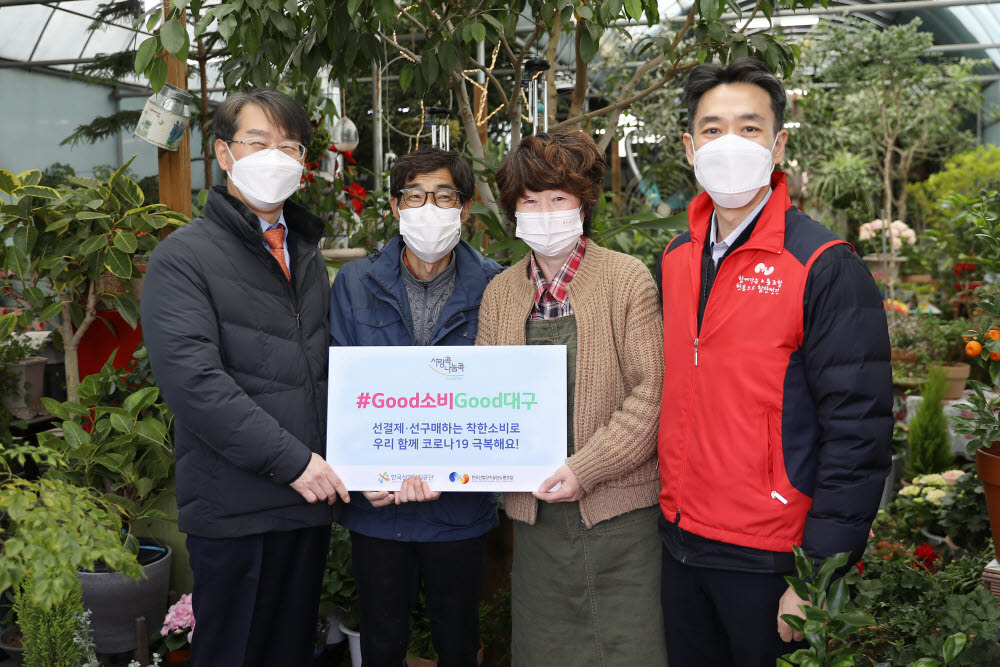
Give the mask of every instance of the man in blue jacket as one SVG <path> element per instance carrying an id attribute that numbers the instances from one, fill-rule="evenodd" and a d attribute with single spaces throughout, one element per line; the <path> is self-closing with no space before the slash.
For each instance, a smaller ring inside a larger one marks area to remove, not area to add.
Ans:
<path id="1" fill-rule="evenodd" d="M 458 153 L 426 147 L 397 160 L 390 174 L 391 208 L 400 225 L 400 234 L 366 258 L 348 263 L 338 274 L 332 289 L 330 315 L 332 345 L 344 346 L 413 345 L 473 345 L 477 334 L 479 304 L 487 284 L 502 269 L 460 239 L 462 223 L 468 218 L 474 182 L 470 166 Z M 353 563 L 360 601 L 363 661 L 366 667 L 398 667 L 404 660 L 409 639 L 409 619 L 422 581 L 433 640 L 442 667 L 470 667 L 475 665 L 479 642 L 478 614 L 485 556 L 485 534 L 498 524 L 496 505 L 490 493 L 433 493 L 426 483 L 415 477 L 404 481 L 399 492 L 369 491 L 344 508 L 340 522 L 351 531 Z"/>

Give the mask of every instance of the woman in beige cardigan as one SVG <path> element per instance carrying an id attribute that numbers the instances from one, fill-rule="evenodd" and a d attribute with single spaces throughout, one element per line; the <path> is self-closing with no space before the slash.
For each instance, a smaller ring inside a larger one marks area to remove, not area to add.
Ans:
<path id="1" fill-rule="evenodd" d="M 604 248 L 587 239 L 591 208 L 600 196 L 605 170 L 604 154 L 588 135 L 578 132 L 527 137 L 507 155 L 496 174 L 503 208 L 533 252 L 491 281 L 480 306 L 478 345 L 566 344 L 568 353 L 567 459 L 534 493 L 506 493 L 505 510 L 515 523 L 512 599 L 513 631 L 512 654 L 514 667 L 549 665 L 666 665 L 659 596 L 660 546 L 657 531 L 659 485 L 655 449 L 663 377 L 662 324 L 657 289 L 647 268 L 637 259 Z"/>

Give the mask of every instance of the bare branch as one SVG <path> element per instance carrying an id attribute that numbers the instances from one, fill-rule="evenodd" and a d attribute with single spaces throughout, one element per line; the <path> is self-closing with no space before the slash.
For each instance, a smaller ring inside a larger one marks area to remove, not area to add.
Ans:
<path id="1" fill-rule="evenodd" d="M 418 28 L 426 34 L 429 32 L 426 26 L 425 26 L 417 19 L 413 16 L 396 1 L 395 6 L 402 16 L 406 17 L 410 21 Z"/>
<path id="2" fill-rule="evenodd" d="M 695 67 L 698 63 L 692 62 L 684 65 L 672 65 L 659 80 L 641 92 L 597 110 L 594 110 L 566 120 L 549 129 L 550 131 L 573 125 L 577 125 L 588 119 L 609 114 L 628 107 L 635 102 L 646 97 L 661 88 L 674 78 L 676 74 Z"/>
<path id="3" fill-rule="evenodd" d="M 75 347 L 77 346 L 93 321 L 96 317 L 96 304 L 97 300 L 96 285 L 96 280 L 89 281 L 86 305 L 84 310 L 85 316 L 81 324 L 71 338 L 71 344 Z"/>
<path id="4" fill-rule="evenodd" d="M 505 105 L 509 102 L 505 90 L 490 68 L 471 57 L 470 56 L 469 61 L 475 69 L 482 71 L 501 97 L 501 101 Z"/>
<path id="5" fill-rule="evenodd" d="M 421 62 L 421 57 L 405 47 L 399 44 L 394 40 L 380 31 L 377 31 L 380 38 L 390 46 L 409 59 L 414 62 Z"/>
<path id="6" fill-rule="evenodd" d="M 745 31 L 756 16 L 760 8 L 762 0 L 757 0 L 753 9 L 751 15 L 746 22 L 737 32 L 741 34 L 745 32 Z"/>

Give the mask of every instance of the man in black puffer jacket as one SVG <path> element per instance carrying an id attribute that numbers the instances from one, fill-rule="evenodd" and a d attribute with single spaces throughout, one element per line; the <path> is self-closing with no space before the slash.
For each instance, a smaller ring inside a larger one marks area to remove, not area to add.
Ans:
<path id="1" fill-rule="evenodd" d="M 324 227 L 320 219 L 286 199 L 297 189 L 312 132 L 307 116 L 291 98 L 269 89 L 229 97 L 218 109 L 214 122 L 216 158 L 229 175 L 227 188 L 216 186 L 209 194 L 203 215 L 171 234 L 155 251 L 148 266 L 142 304 L 144 336 L 155 378 L 174 415 L 179 529 L 186 533 L 194 577 L 193 605 L 197 623 L 193 641 L 193 665 L 309 665 L 321 584 L 328 546 L 333 504 L 338 495 L 348 502 L 347 490 L 325 461 L 329 281 L 317 243 Z"/>

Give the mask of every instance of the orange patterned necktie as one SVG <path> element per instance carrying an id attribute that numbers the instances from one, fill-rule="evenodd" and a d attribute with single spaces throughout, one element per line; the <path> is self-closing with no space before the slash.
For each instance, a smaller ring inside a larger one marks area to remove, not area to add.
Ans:
<path id="1" fill-rule="evenodd" d="M 270 247 L 270 251 L 279 264 L 287 279 L 290 281 L 290 273 L 285 260 L 283 241 L 284 241 L 285 229 L 282 225 L 277 228 L 263 232 L 264 238 Z"/>

